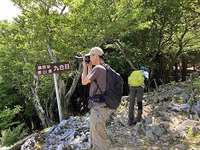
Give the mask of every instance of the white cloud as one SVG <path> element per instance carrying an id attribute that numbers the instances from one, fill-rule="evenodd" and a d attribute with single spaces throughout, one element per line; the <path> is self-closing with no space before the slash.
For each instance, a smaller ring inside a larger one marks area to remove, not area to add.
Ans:
<path id="1" fill-rule="evenodd" d="M 15 17 L 16 17 L 20 14 L 20 10 L 15 6 L 14 5 L 12 1 L 8 0 L 0 0 L 0 22 L 1 20 L 5 20 L 12 21 L 14 16 Z"/>

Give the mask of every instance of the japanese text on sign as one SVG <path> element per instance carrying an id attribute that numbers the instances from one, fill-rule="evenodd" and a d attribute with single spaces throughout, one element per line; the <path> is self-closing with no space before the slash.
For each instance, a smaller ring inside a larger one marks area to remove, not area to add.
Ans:
<path id="1" fill-rule="evenodd" d="M 70 71 L 71 70 L 70 65 L 70 63 L 68 62 L 61 62 L 59 63 L 45 64 L 41 65 L 37 65 L 36 68 L 36 74 L 39 75 L 43 75 L 57 73 L 66 71 Z"/>

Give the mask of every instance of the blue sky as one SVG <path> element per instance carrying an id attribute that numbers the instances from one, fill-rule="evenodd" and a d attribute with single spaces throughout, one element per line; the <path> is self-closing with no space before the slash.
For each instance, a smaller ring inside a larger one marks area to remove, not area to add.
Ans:
<path id="1" fill-rule="evenodd" d="M 0 21 L 5 19 L 9 21 L 12 21 L 12 18 L 18 16 L 16 15 L 20 14 L 20 10 L 15 6 L 14 5 L 12 2 L 13 1 L 7 0 L 0 0 Z"/>

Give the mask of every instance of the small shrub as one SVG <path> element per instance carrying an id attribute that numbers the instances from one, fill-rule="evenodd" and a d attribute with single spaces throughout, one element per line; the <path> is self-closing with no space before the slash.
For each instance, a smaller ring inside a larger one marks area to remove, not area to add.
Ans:
<path id="1" fill-rule="evenodd" d="M 195 90 L 196 88 L 199 92 L 200 90 L 200 78 L 196 78 L 194 81 L 193 85 L 191 86 L 190 87 L 191 90 Z"/>
<path id="2" fill-rule="evenodd" d="M 174 103 L 183 104 L 184 102 L 183 98 L 180 96 L 174 95 L 173 100 Z"/>
<path id="3" fill-rule="evenodd" d="M 194 135 L 194 133 L 192 127 L 188 128 L 188 136 L 189 134 L 192 138 Z"/>
<path id="4" fill-rule="evenodd" d="M 2 135 L 2 146 L 10 146 L 17 142 L 18 141 L 22 139 L 26 136 L 28 135 L 28 129 L 24 127 L 25 124 L 24 123 L 17 126 L 17 127 L 12 130 L 10 128 L 2 131 L 1 133 Z"/>
<path id="5" fill-rule="evenodd" d="M 49 127 L 44 129 L 40 132 L 43 133 L 44 132 L 48 132 L 51 128 L 52 127 Z"/>

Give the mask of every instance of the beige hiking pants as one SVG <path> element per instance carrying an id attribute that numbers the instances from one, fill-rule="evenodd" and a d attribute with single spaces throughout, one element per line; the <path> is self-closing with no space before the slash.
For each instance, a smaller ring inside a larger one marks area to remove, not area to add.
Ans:
<path id="1" fill-rule="evenodd" d="M 93 149 L 98 150 L 108 150 L 107 138 L 106 133 L 106 122 L 108 115 L 108 108 L 104 108 L 107 106 L 103 105 L 98 105 L 100 106 L 96 106 L 92 108 L 91 107 L 90 122 L 90 134 L 92 145 L 93 145 Z"/>

